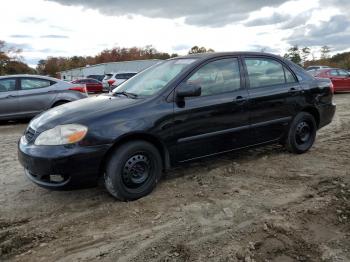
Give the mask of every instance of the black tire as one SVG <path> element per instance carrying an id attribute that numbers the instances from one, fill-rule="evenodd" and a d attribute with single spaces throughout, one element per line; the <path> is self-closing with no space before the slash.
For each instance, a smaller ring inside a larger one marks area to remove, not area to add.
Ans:
<path id="1" fill-rule="evenodd" d="M 317 127 L 316 122 L 313 116 L 306 112 L 299 112 L 293 120 L 290 126 L 288 134 L 286 139 L 285 146 L 289 152 L 293 153 L 300 154 L 307 152 L 311 148 L 314 143 L 316 136 Z"/>
<path id="2" fill-rule="evenodd" d="M 138 199 L 149 194 L 154 189 L 162 174 L 162 160 L 158 150 L 151 144 L 145 141 L 131 141 L 133 142 L 128 142 L 115 149 L 110 156 L 107 162 L 104 178 L 105 187 L 110 194 L 121 201 L 130 201 Z"/>

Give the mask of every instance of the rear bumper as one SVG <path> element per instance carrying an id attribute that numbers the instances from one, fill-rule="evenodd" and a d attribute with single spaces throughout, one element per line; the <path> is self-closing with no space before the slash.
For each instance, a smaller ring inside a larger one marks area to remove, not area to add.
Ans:
<path id="1" fill-rule="evenodd" d="M 105 145 L 85 147 L 74 145 L 68 147 L 66 146 L 36 146 L 32 144 L 29 145 L 19 142 L 18 147 L 18 158 L 25 171 L 25 175 L 33 182 L 40 186 L 51 189 L 67 189 L 90 186 L 96 184 L 99 176 L 101 164 L 104 156 L 109 148 L 109 145 Z"/>
<path id="2" fill-rule="evenodd" d="M 319 107 L 320 119 L 319 128 L 321 128 L 331 123 L 333 118 L 335 114 L 336 109 L 336 105 L 333 103 L 329 104 L 327 104 L 321 105 Z"/>

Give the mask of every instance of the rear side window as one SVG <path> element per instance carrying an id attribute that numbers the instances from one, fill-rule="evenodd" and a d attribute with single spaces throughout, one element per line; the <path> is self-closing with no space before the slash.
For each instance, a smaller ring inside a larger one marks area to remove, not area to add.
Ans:
<path id="1" fill-rule="evenodd" d="M 288 83 L 292 83 L 296 82 L 296 81 L 293 75 L 287 68 L 283 67 L 285 74 L 286 82 Z"/>
<path id="2" fill-rule="evenodd" d="M 21 79 L 21 88 L 22 90 L 26 90 L 42 88 L 48 87 L 51 85 L 51 81 L 49 80 L 44 79 L 30 78 L 25 78 Z"/>
<path id="3" fill-rule="evenodd" d="M 296 81 L 292 73 L 280 63 L 272 59 L 264 58 L 246 58 L 245 61 L 246 66 L 250 85 L 250 88 L 255 88 L 269 86 L 273 85 L 277 85 L 296 82 Z"/>
<path id="4" fill-rule="evenodd" d="M 341 76 L 349 76 L 349 73 L 347 71 L 343 70 L 338 70 L 338 75 Z"/>
<path id="5" fill-rule="evenodd" d="M 238 60 L 235 58 L 231 58 L 227 59 L 223 59 L 210 62 L 199 69 L 186 81 L 190 84 L 195 84 L 200 86 L 202 90 L 201 96 L 206 96 L 229 92 L 237 90 L 241 88 L 240 75 Z"/>
<path id="6" fill-rule="evenodd" d="M 108 79 L 112 78 L 113 74 L 106 74 L 105 76 L 105 80 L 110 80 Z"/>
<path id="7" fill-rule="evenodd" d="M 16 79 L 1 79 L 0 82 L 0 92 L 4 92 L 13 91 L 16 89 Z"/>
<path id="8" fill-rule="evenodd" d="M 334 76 L 338 76 L 338 74 L 337 70 L 331 70 L 329 73 L 329 75 Z"/>

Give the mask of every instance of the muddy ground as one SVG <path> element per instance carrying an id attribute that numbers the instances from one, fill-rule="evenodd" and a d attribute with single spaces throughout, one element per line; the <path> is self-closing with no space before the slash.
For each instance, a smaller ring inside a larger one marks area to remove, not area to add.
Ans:
<path id="1" fill-rule="evenodd" d="M 338 94 L 335 98 L 338 108 L 333 123 L 320 131 L 315 146 L 305 155 L 291 155 L 278 145 L 242 151 L 191 163 L 167 173 L 154 192 L 149 196 L 134 202 L 125 203 L 116 201 L 102 187 L 68 192 L 57 192 L 45 190 L 34 185 L 25 178 L 16 157 L 16 143 L 25 127 L 25 123 L 3 123 L 0 128 L 0 261 L 197 261 L 350 261 L 350 94 Z"/>

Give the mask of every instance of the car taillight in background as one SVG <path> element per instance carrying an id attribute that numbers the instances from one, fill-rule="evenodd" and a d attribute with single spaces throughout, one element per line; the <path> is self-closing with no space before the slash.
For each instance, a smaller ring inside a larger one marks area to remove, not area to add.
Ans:
<path id="1" fill-rule="evenodd" d="M 81 85 L 77 86 L 74 86 L 70 88 L 69 89 L 69 90 L 76 91 L 84 93 L 87 93 L 87 89 L 85 85 Z"/>
<path id="2" fill-rule="evenodd" d="M 110 85 L 108 86 L 112 86 L 112 84 L 116 81 L 112 79 L 111 79 L 106 82 Z"/>
<path id="3" fill-rule="evenodd" d="M 330 87 L 332 94 L 334 94 L 334 90 L 335 92 L 334 87 L 334 85 L 331 81 L 330 86 Z"/>

